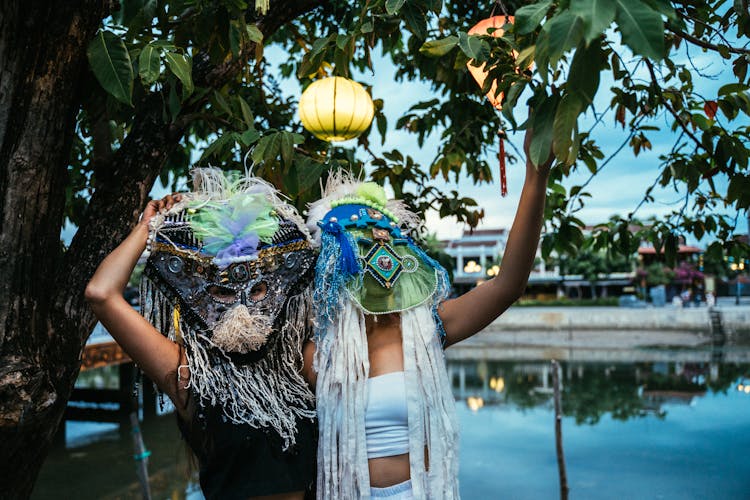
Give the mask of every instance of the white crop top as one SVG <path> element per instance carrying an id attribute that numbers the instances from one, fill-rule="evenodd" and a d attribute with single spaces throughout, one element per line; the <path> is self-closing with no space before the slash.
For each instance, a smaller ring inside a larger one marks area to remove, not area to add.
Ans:
<path id="1" fill-rule="evenodd" d="M 368 379 L 368 392 L 365 421 L 367 453 L 368 459 L 399 455 L 409 453 L 408 426 L 408 416 L 405 387 L 404 372 L 400 371 L 373 377 Z"/>

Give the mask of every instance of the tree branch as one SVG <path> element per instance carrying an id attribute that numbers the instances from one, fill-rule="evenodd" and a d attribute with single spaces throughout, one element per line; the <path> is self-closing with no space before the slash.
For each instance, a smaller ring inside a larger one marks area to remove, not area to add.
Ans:
<path id="1" fill-rule="evenodd" d="M 723 49 L 718 45 L 713 44 L 687 33 L 673 26 L 668 21 L 664 27 L 675 35 L 693 44 L 708 50 L 711 50 L 720 53 Z M 750 55 L 750 50 L 742 48 L 738 48 L 728 44 L 724 46 L 729 52 L 742 55 Z"/>
<path id="2" fill-rule="evenodd" d="M 695 142 L 696 146 L 706 151 L 711 154 L 700 141 L 687 126 L 667 99 L 662 99 L 662 103 L 666 109 L 670 112 L 676 121 L 688 137 Z M 643 58 L 646 64 L 650 74 L 653 84 L 658 86 L 658 80 L 656 76 L 652 62 L 648 58 Z"/>

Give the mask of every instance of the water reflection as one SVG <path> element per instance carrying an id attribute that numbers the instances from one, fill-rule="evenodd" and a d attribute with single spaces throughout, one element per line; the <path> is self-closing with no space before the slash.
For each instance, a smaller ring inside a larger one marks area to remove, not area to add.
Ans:
<path id="1" fill-rule="evenodd" d="M 750 395 L 750 386 L 743 382 L 750 372 L 749 364 L 691 363 L 674 362 L 611 364 L 574 362 L 561 364 L 561 389 L 564 416 L 574 417 L 575 423 L 593 425 L 599 422 L 603 415 L 608 414 L 614 419 L 623 421 L 648 415 L 664 418 L 667 414 L 666 405 L 690 405 L 709 391 L 725 394 L 732 388 Z M 552 366 L 546 361 L 524 363 L 480 360 L 449 361 L 448 368 L 454 395 L 457 400 L 464 400 L 473 412 L 485 407 L 509 405 L 522 411 L 537 407 L 550 408 L 552 404 Z"/>
<path id="2" fill-rule="evenodd" d="M 750 364 L 727 362 L 688 351 L 681 361 L 629 362 L 625 363 L 569 361 L 561 363 L 564 443 L 572 498 L 747 498 L 750 490 L 750 463 L 744 454 L 750 447 Z M 464 498 L 549 498 L 558 497 L 552 407 L 552 369 L 549 361 L 472 360 L 449 360 L 448 369 L 458 408 L 461 430 L 461 490 Z M 32 498 L 106 498 L 139 498 L 129 426 L 69 422 L 66 443 L 53 450 L 44 466 Z M 148 419 L 142 426 L 146 446 L 152 452 L 149 467 L 154 498 L 201 499 L 194 476 L 190 476 L 186 451 L 171 414 Z M 91 370 L 78 383 L 90 387 L 117 387 L 116 372 Z"/>
<path id="3" fill-rule="evenodd" d="M 603 363 L 561 362 L 561 387 L 563 410 L 563 437 L 571 498 L 696 498 L 747 499 L 750 488 L 750 463 L 745 456 L 750 444 L 750 364 L 677 362 Z M 559 496 L 554 437 L 552 367 L 548 361 L 524 362 L 469 360 L 450 362 L 449 368 L 461 424 L 461 491 L 465 498 L 553 498 Z"/>

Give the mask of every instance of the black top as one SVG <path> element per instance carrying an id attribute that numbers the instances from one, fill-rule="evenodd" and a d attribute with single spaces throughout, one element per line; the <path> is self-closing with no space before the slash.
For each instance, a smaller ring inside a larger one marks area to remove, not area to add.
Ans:
<path id="1" fill-rule="evenodd" d="M 201 488 L 206 499 L 245 500 L 249 497 L 313 490 L 316 474 L 317 425 L 315 421 L 308 419 L 298 419 L 296 443 L 284 451 L 282 438 L 272 429 L 256 429 L 248 425 L 238 425 L 225 421 L 220 410 L 213 408 L 200 409 L 200 416 L 194 416 L 191 423 L 187 424 L 178 418 L 178 423 L 181 433 L 197 457 L 200 468 L 199 474 Z"/>

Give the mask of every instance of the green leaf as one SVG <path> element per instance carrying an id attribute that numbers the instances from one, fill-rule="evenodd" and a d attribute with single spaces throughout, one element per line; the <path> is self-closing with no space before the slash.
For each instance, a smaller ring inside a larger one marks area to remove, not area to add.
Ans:
<path id="1" fill-rule="evenodd" d="M 281 132 L 280 143 L 280 149 L 281 155 L 283 162 L 286 166 L 290 166 L 294 157 L 294 146 L 292 134 L 287 132 Z"/>
<path id="2" fill-rule="evenodd" d="M 720 87 L 717 94 L 719 97 L 732 94 L 743 92 L 747 91 L 750 87 L 748 85 L 741 83 L 730 83 Z"/>
<path id="3" fill-rule="evenodd" d="M 213 94 L 214 101 L 215 101 L 217 106 L 226 114 L 231 117 L 233 113 L 228 103 L 222 94 L 216 89 Z"/>
<path id="4" fill-rule="evenodd" d="M 154 83 L 158 79 L 160 72 L 160 56 L 158 50 L 153 45 L 149 44 L 143 48 L 139 56 L 139 75 L 144 85 L 148 86 Z"/>
<path id="5" fill-rule="evenodd" d="M 217 156 L 221 154 L 227 147 L 231 147 L 234 143 L 234 139 L 233 134 L 229 133 L 225 133 L 217 138 L 214 142 L 205 149 L 203 154 L 201 157 L 201 161 L 209 157 L 213 156 Z"/>
<path id="6" fill-rule="evenodd" d="M 250 128 L 254 128 L 254 116 L 249 106 L 245 100 L 240 96 L 238 96 L 238 99 L 244 123 Z"/>
<path id="7" fill-rule="evenodd" d="M 132 96 L 134 76 L 131 60 L 127 49 L 123 41 L 115 34 L 106 30 L 100 30 L 88 47 L 87 55 L 91 69 L 104 90 L 123 103 L 132 106 Z"/>
<path id="8" fill-rule="evenodd" d="M 573 93 L 567 93 L 561 100 L 557 108 L 554 120 L 553 129 L 553 151 L 556 157 L 560 162 L 567 163 L 570 156 L 570 150 L 572 147 L 572 141 L 571 137 L 577 123 L 577 119 L 583 109 L 583 104 L 578 96 Z"/>
<path id="9" fill-rule="evenodd" d="M 360 30 L 361 33 L 366 34 L 370 33 L 374 31 L 374 26 L 373 22 L 368 20 L 369 21 L 364 22 L 361 27 Z"/>
<path id="10" fill-rule="evenodd" d="M 336 45 L 339 50 L 344 50 L 351 38 L 350 35 L 339 34 L 336 38 Z"/>
<path id="11" fill-rule="evenodd" d="M 278 158 L 281 149 L 282 133 L 276 132 L 264 136 L 259 140 L 251 155 L 253 162 L 256 163 L 264 162 Z"/>
<path id="12" fill-rule="evenodd" d="M 584 28 L 583 19 L 569 11 L 565 11 L 555 16 L 546 23 L 543 29 L 549 36 L 549 62 L 552 67 L 556 67 L 558 61 L 561 56 L 570 49 L 578 45 L 583 36 Z"/>
<path id="13" fill-rule="evenodd" d="M 285 194 L 292 198 L 298 197 L 300 193 L 298 168 L 295 162 L 289 165 L 288 165 L 283 177 L 283 189 Z"/>
<path id="14" fill-rule="evenodd" d="M 666 17 L 671 21 L 679 21 L 684 27 L 684 21 L 679 17 L 674 8 L 669 0 L 646 0 L 646 3 L 652 7 Z"/>
<path id="15" fill-rule="evenodd" d="M 171 71 L 183 84 L 183 100 L 194 91 L 194 87 L 192 79 L 192 59 L 187 55 L 174 52 L 165 52 L 165 58 L 168 66 Z"/>
<path id="16" fill-rule="evenodd" d="M 636 54 L 641 55 L 658 61 L 664 57 L 664 24 L 661 14 L 639 0 L 615 0 L 617 6 L 615 19 L 622 34 L 623 43 L 629 47 Z"/>
<path id="17" fill-rule="evenodd" d="M 325 37 L 323 38 L 319 38 L 314 41 L 310 51 L 310 55 L 313 56 L 320 53 L 325 50 L 327 46 L 331 40 L 330 37 Z"/>
<path id="18" fill-rule="evenodd" d="M 397 13 L 405 3 L 405 0 L 386 0 L 385 7 L 386 11 L 389 15 L 393 15 Z"/>
<path id="19" fill-rule="evenodd" d="M 569 92 L 576 92 L 585 99 L 586 104 L 592 104 L 600 83 L 600 71 L 603 53 L 601 47 L 598 43 L 582 47 L 580 45 L 575 54 L 571 63 L 567 83 L 567 88 Z"/>
<path id="20" fill-rule="evenodd" d="M 228 34 L 229 42 L 232 54 L 236 57 L 239 56 L 241 48 L 241 32 L 237 22 L 232 22 L 229 26 Z"/>
<path id="21" fill-rule="evenodd" d="M 249 146 L 257 141 L 260 137 L 260 133 L 253 128 L 251 128 L 239 135 L 240 142 L 241 141 L 245 147 Z"/>
<path id="22" fill-rule="evenodd" d="M 537 38 L 534 54 L 534 59 L 537 65 L 537 71 L 546 85 L 548 75 L 549 55 L 550 51 L 549 36 L 545 30 L 542 30 Z"/>
<path id="23" fill-rule="evenodd" d="M 387 119 L 384 113 L 377 113 L 375 117 L 376 119 L 376 125 L 379 132 L 381 136 L 381 145 L 385 145 L 387 126 Z"/>
<path id="24" fill-rule="evenodd" d="M 458 37 L 452 35 L 438 40 L 433 40 L 425 42 L 419 49 L 420 52 L 430 57 L 440 57 L 448 53 L 457 45 L 459 40 Z"/>
<path id="25" fill-rule="evenodd" d="M 527 5 L 516 10 L 514 24 L 516 33 L 521 34 L 528 34 L 535 30 L 544 18 L 549 10 L 552 3 L 551 0 L 544 0 L 546 1 L 539 2 L 529 5 Z"/>
<path id="26" fill-rule="evenodd" d="M 459 32 L 458 42 L 458 46 L 466 56 L 478 62 L 485 62 L 489 56 L 490 52 L 489 45 L 477 36 L 469 35 L 464 32 Z"/>
<path id="27" fill-rule="evenodd" d="M 559 98 L 554 95 L 545 98 L 533 114 L 533 125 L 534 134 L 529 149 L 529 156 L 534 166 L 537 166 L 545 162 L 549 157 L 551 151 L 553 138 L 553 126 Z"/>
<path id="28" fill-rule="evenodd" d="M 246 28 L 248 37 L 252 42 L 259 43 L 263 42 L 264 36 L 260 29 L 256 25 L 250 24 L 246 26 Z"/>
<path id="29" fill-rule="evenodd" d="M 295 163 L 297 167 L 298 186 L 300 192 L 304 192 L 317 184 L 321 176 L 326 168 L 326 164 L 317 162 L 305 157 L 295 157 Z"/>
<path id="30" fill-rule="evenodd" d="M 179 114 L 181 109 L 181 104 L 176 90 L 174 86 L 169 88 L 168 105 L 169 111 L 171 118 L 170 122 L 174 122 L 176 118 Z"/>
<path id="31" fill-rule="evenodd" d="M 425 40 L 427 37 L 427 19 L 425 15 L 417 6 L 411 3 L 405 5 L 401 13 L 401 17 L 403 18 L 407 28 L 420 40 Z"/>
<path id="32" fill-rule="evenodd" d="M 603 33 L 612 23 L 615 17 L 616 7 L 612 0 L 571 0 L 570 11 L 583 19 L 584 23 L 584 36 L 587 44 Z"/>

